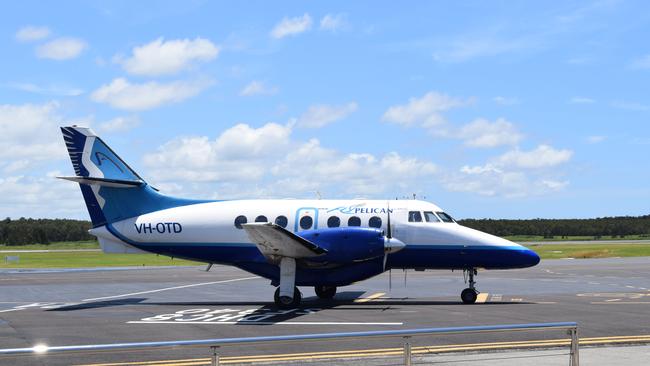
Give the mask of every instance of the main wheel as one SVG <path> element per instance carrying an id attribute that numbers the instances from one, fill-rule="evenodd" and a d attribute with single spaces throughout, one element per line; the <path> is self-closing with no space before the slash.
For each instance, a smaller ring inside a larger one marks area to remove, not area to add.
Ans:
<path id="1" fill-rule="evenodd" d="M 464 304 L 473 304 L 476 302 L 477 298 L 477 294 L 476 290 L 469 288 L 465 288 L 461 293 L 461 298 Z"/>
<path id="2" fill-rule="evenodd" d="M 317 296 L 321 299 L 331 299 L 335 296 L 337 289 L 337 287 L 333 286 L 315 286 L 315 292 Z"/>
<path id="3" fill-rule="evenodd" d="M 286 296 L 280 296 L 280 289 L 281 288 L 277 287 L 274 296 L 274 301 L 276 305 L 280 308 L 285 309 L 295 308 L 299 306 L 301 302 L 301 294 L 297 287 L 294 287 L 294 294 L 292 299 Z"/>

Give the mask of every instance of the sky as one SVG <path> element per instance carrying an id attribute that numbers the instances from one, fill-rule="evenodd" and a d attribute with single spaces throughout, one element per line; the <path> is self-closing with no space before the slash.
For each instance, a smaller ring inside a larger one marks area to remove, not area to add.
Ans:
<path id="1" fill-rule="evenodd" d="M 323 198 L 422 199 L 434 202 L 458 218 L 579 218 L 650 214 L 650 3 L 643 1 L 573 1 L 551 2 L 501 1 L 354 1 L 303 2 L 127 1 L 78 1 L 44 2 L 22 1 L 4 3 L 0 26 L 0 217 L 88 218 L 78 186 L 54 177 L 74 174 L 58 126 L 75 124 L 90 127 L 149 183 L 169 195 L 211 199 L 276 198 Z"/>

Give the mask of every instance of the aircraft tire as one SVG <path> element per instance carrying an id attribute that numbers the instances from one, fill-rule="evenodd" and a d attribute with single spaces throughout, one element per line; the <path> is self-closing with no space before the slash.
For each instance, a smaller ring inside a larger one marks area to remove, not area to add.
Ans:
<path id="1" fill-rule="evenodd" d="M 466 304 L 473 304 L 476 302 L 477 298 L 477 294 L 476 290 L 469 288 L 465 288 L 461 293 L 461 298 L 463 303 Z"/>
<path id="2" fill-rule="evenodd" d="M 289 309 L 299 307 L 301 302 L 301 294 L 297 287 L 294 287 L 294 294 L 293 298 L 286 297 L 282 297 L 279 295 L 280 291 L 280 287 L 277 287 L 274 296 L 274 301 L 276 305 L 280 308 L 285 309 Z"/>
<path id="3" fill-rule="evenodd" d="M 333 286 L 316 286 L 314 287 L 316 295 L 321 299 L 332 299 L 335 295 L 337 291 L 337 287 Z"/>

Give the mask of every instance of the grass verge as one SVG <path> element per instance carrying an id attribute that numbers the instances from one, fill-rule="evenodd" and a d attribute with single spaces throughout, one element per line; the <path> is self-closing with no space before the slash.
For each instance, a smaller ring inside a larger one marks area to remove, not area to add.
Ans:
<path id="1" fill-rule="evenodd" d="M 0 257 L 0 268 L 79 268 L 104 267 L 150 266 L 175 266 L 198 265 L 201 263 L 155 255 L 156 254 L 107 254 L 100 252 L 50 252 L 48 253 L 3 253 Z M 7 262 L 5 256 L 19 256 L 19 262 L 11 261 Z"/>
<path id="2" fill-rule="evenodd" d="M 605 244 L 588 244 L 570 245 L 554 244 L 550 245 L 536 244 L 525 245 L 534 251 L 543 259 L 581 258 L 596 258 L 619 257 L 633 257 L 650 256 L 650 245 L 646 244 L 615 244 L 611 245 Z"/>

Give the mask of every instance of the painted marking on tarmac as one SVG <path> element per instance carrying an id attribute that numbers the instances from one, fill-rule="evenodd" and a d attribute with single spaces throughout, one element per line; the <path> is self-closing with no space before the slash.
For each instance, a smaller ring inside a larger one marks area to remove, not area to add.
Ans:
<path id="1" fill-rule="evenodd" d="M 208 285 L 225 283 L 241 281 L 260 278 L 261 277 L 255 276 L 251 276 L 253 277 L 248 277 L 226 280 L 209 282 L 194 284 L 178 286 L 145 291 L 129 293 L 117 295 L 101 297 L 85 299 L 81 301 L 86 302 L 104 300 L 126 297 L 145 294 L 154 293 L 171 290 L 187 288 Z"/>
<path id="2" fill-rule="evenodd" d="M 19 305 L 9 309 L 0 310 L 0 313 L 25 310 L 30 308 L 49 309 L 53 309 L 65 306 L 74 305 L 77 303 L 57 303 L 51 302 L 53 303 L 32 303 L 23 305 Z"/>
<path id="3" fill-rule="evenodd" d="M 202 308 L 190 309 L 180 310 L 174 313 L 162 314 L 152 316 L 133 321 L 128 321 L 127 324 L 184 324 L 203 325 L 207 324 L 218 325 L 274 325 L 278 324 L 291 325 L 366 325 L 399 326 L 403 325 L 403 322 L 369 322 L 347 321 L 292 321 L 291 318 L 307 316 L 315 314 L 323 310 L 319 308 L 313 308 L 278 310 L 263 308 L 237 309 L 223 308 L 218 309 Z"/>
<path id="4" fill-rule="evenodd" d="M 481 293 L 477 295 L 476 303 L 485 303 L 487 301 L 489 294 L 490 293 Z"/>
<path id="5" fill-rule="evenodd" d="M 303 353 L 274 354 L 220 357 L 219 361 L 223 364 L 248 363 L 254 363 L 286 361 L 317 360 L 372 357 L 399 356 L 403 354 L 403 348 L 390 348 L 317 352 Z M 480 343 L 447 345 L 437 346 L 412 346 L 412 354 L 446 353 L 468 351 L 502 350 L 507 349 L 534 348 L 545 348 L 562 346 L 567 347 L 571 344 L 569 339 L 564 338 L 560 339 Z M 120 362 L 116 363 L 86 364 L 80 366 L 115 366 L 138 365 L 178 366 L 209 365 L 211 361 L 209 358 L 194 358 L 192 359 L 177 359 L 150 361 Z M 597 345 L 631 343 L 650 343 L 650 335 L 641 335 L 639 336 L 623 336 L 580 338 L 579 345 Z"/>
<path id="6" fill-rule="evenodd" d="M 399 326 L 403 325 L 403 322 L 325 322 L 315 321 L 311 322 L 293 321 L 280 321 L 276 322 L 256 321 L 244 321 L 186 321 L 182 322 L 174 321 L 129 321 L 128 324 L 184 324 L 203 325 L 207 324 L 218 325 L 244 325 L 248 324 L 253 325 L 361 325 L 384 326 Z"/>
<path id="7" fill-rule="evenodd" d="M 380 293 L 376 293 L 372 295 L 368 296 L 364 298 L 355 299 L 354 302 L 357 303 L 363 303 L 372 301 L 377 299 L 385 295 L 385 293 L 381 292 Z"/>

